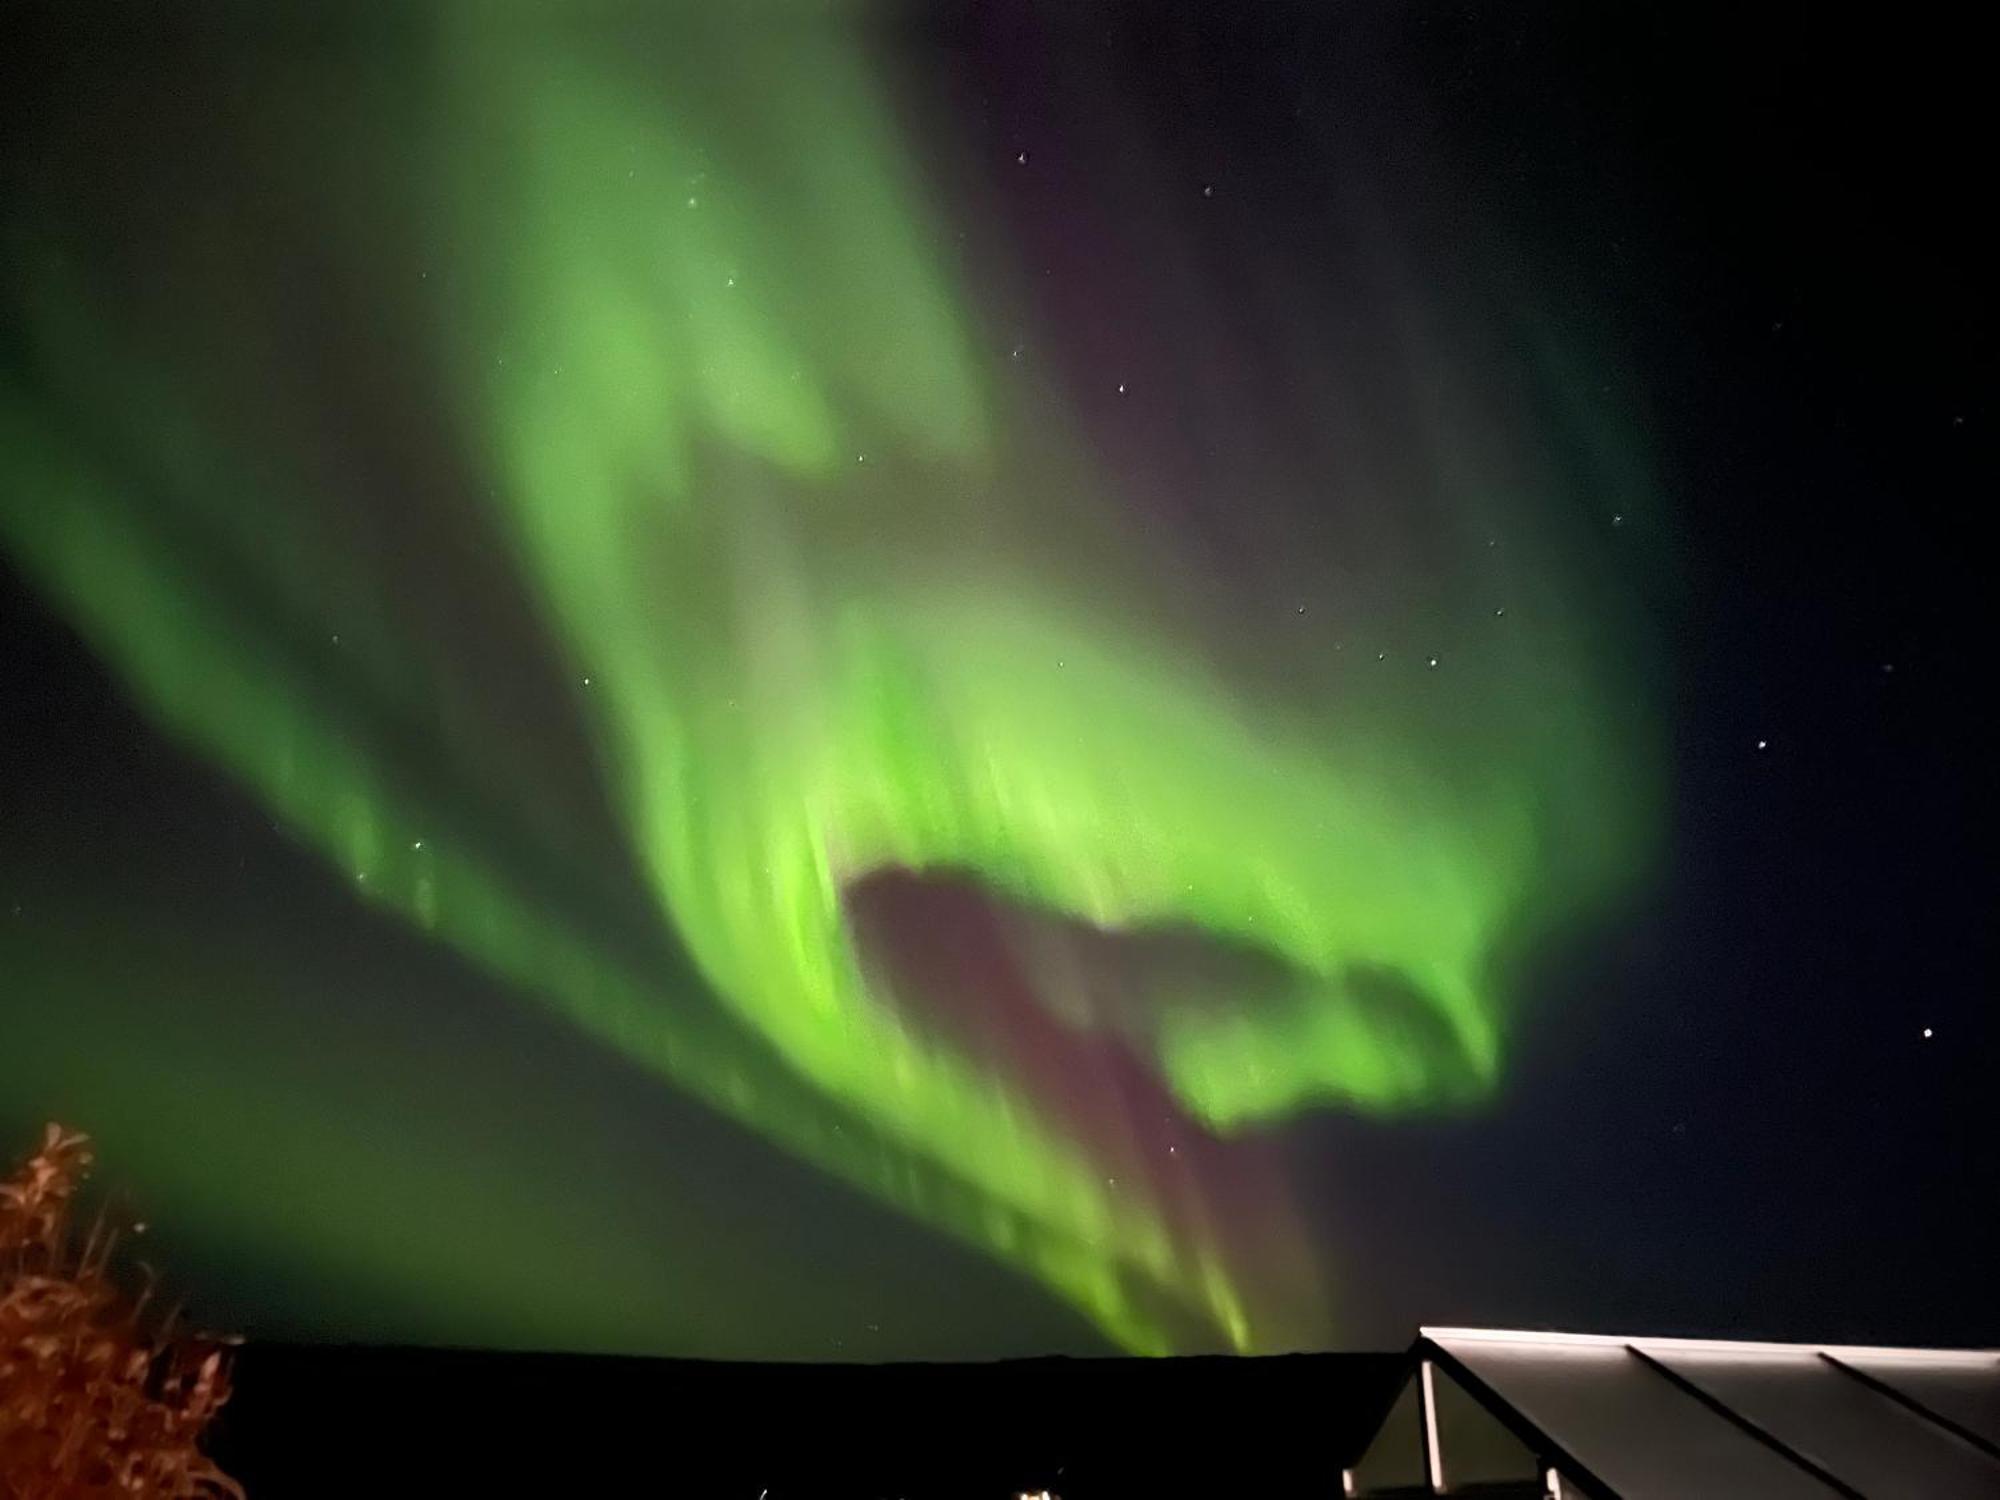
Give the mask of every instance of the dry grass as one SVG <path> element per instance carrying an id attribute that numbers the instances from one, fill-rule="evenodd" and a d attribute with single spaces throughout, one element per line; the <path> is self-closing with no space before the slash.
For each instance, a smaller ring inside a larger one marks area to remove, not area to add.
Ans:
<path id="1" fill-rule="evenodd" d="M 242 1497 L 244 1491 L 199 1451 L 199 1438 L 229 1395 L 228 1369 L 221 1343 L 177 1329 L 177 1317 L 150 1318 L 151 1284 L 135 1298 L 118 1285 L 109 1272 L 117 1237 L 100 1219 L 79 1247 L 72 1225 L 76 1193 L 93 1159 L 88 1138 L 50 1124 L 40 1147 L 0 1189 L 0 1500 L 82 1500 L 86 1497 Z"/>

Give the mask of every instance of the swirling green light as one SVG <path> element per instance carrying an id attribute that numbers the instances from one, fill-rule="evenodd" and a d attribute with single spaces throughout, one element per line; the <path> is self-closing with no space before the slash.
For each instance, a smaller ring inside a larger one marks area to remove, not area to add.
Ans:
<path id="1" fill-rule="evenodd" d="M 8 472 L 0 538 L 165 727 L 226 767 L 354 888 L 650 1069 L 803 1157 L 1033 1275 L 1130 1349 L 1165 1350 L 1191 1313 L 1238 1349 L 1284 1345 L 1214 1238 L 1171 1227 L 1146 1193 L 1119 1186 L 1004 1073 L 909 1024 L 874 988 L 842 906 L 850 883 L 883 867 L 971 873 L 998 892 L 1114 930 L 1182 926 L 1271 955 L 1293 980 L 1275 997 L 1164 992 L 1134 1043 L 1196 1121 L 1227 1134 L 1321 1104 L 1385 1111 L 1445 1106 L 1489 1090 L 1502 1065 L 1504 946 L 1588 902 L 1547 889 L 1555 871 L 1596 890 L 1625 878 L 1639 826 L 1568 637 L 1456 707 L 1477 728 L 1436 734 L 1437 715 L 1365 696 L 1262 714 L 1132 617 L 1117 591 L 1079 603 L 1001 559 L 898 546 L 897 517 L 964 514 L 954 486 L 990 497 L 1037 480 L 1011 456 L 1013 410 L 990 390 L 976 313 L 941 265 L 937 231 L 854 40 L 844 32 L 718 35 L 669 21 L 616 48 L 541 18 L 516 28 L 446 16 L 429 141 L 444 297 L 428 345 L 452 395 L 435 416 L 439 441 L 458 446 L 568 677 L 602 785 L 653 919 L 694 961 L 702 1004 L 575 911 L 632 904 L 620 876 L 580 850 L 487 722 L 458 710 L 452 655 L 435 649 L 332 515 L 343 495 L 267 441 L 227 437 L 212 405 L 175 387 L 195 351 L 117 348 L 68 272 L 47 269 L 22 291 L 35 357 L 0 405 Z M 1079 458 L 1063 482 L 1104 484 Z"/>

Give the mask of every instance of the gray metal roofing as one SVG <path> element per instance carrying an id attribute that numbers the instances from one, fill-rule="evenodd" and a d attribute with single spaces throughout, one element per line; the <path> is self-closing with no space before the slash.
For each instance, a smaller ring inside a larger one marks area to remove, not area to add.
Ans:
<path id="1" fill-rule="evenodd" d="M 1493 1330 L 1424 1329 L 1418 1347 L 1584 1490 L 1629 1500 L 1696 1496 L 1818 1500 L 1834 1494 L 1873 1500 L 1992 1500 L 2000 1495 L 2000 1352 L 1910 1350 L 1516 1333 Z"/>

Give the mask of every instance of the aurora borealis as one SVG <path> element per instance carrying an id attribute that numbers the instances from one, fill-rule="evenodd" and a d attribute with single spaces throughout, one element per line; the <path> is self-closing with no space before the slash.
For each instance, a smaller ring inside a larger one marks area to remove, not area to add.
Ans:
<path id="1" fill-rule="evenodd" d="M 1286 142 L 1323 196 L 1259 211 L 1253 167 L 1190 169 L 1115 74 L 1001 28 L 948 48 L 859 7 L 751 24 L 451 4 L 343 34 L 193 41 L 185 93 L 135 47 L 78 64 L 96 83 L 33 130 L 5 227 L 10 339 L 0 374 L 0 554 L 171 756 L 222 792 L 406 976 L 452 972 L 497 1016 L 518 1005 L 820 1175 L 1030 1281 L 1123 1350 L 1286 1350 L 1342 1336 L 1341 1240 L 1292 1211 L 1283 1131 L 1315 1113 L 1416 1120 L 1478 1112 L 1504 1087 L 1528 955 L 1615 912 L 1646 879 L 1657 831 L 1657 712 L 1635 667 L 1646 645 L 1596 562 L 1628 516 L 1665 522 L 1587 321 L 1541 309 L 1514 256 L 1440 234 L 1415 171 L 1384 169 L 1366 109 L 1301 121 Z M 72 947 L 21 939 L 9 994 L 45 1040 L 0 1066 L 0 1088 L 126 1144 L 141 1188 L 271 1266 L 382 1289 L 404 1335 L 735 1353 L 670 1309 L 706 1295 L 682 1266 L 615 1243 L 590 1252 L 603 1297 L 661 1311 L 614 1333 L 600 1311 L 507 1312 L 561 1254 L 508 1264 L 491 1219 L 530 1220 L 562 1157 L 389 1153 L 308 1083 L 275 1092 L 240 1021 L 285 974 L 258 932 L 219 919 L 173 936 L 176 1057 L 217 1124 L 269 1134 L 302 1174 L 281 1201 L 209 1136 L 149 1129 L 148 1050 L 98 1070 L 75 1059 L 123 1046 Z M 173 876 L 100 878 L 84 868 L 65 889 L 73 924 L 133 930 Z M 425 982 L 405 976 L 382 1039 L 425 1027 Z M 397 1227 L 397 1203 L 455 1203 L 423 1233 Z M 1062 128 L 1003 125 L 1032 99 Z"/>

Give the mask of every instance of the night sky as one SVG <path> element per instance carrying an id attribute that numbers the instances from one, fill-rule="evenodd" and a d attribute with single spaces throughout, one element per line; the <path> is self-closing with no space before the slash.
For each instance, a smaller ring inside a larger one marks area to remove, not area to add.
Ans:
<path id="1" fill-rule="evenodd" d="M 252 6 L 19 8 L 4 43 L 24 81 L 0 113 L 0 1141 L 57 1117 L 96 1136 L 113 1185 L 201 1319 L 256 1335 L 809 1360 L 1400 1346 L 1418 1321 L 1863 1341 L 1997 1343 L 1992 970 L 1983 511 L 1995 496 L 1991 253 L 1970 39 L 1688 8 L 1038 4 L 590 7 L 435 4 L 271 18 Z"/>

